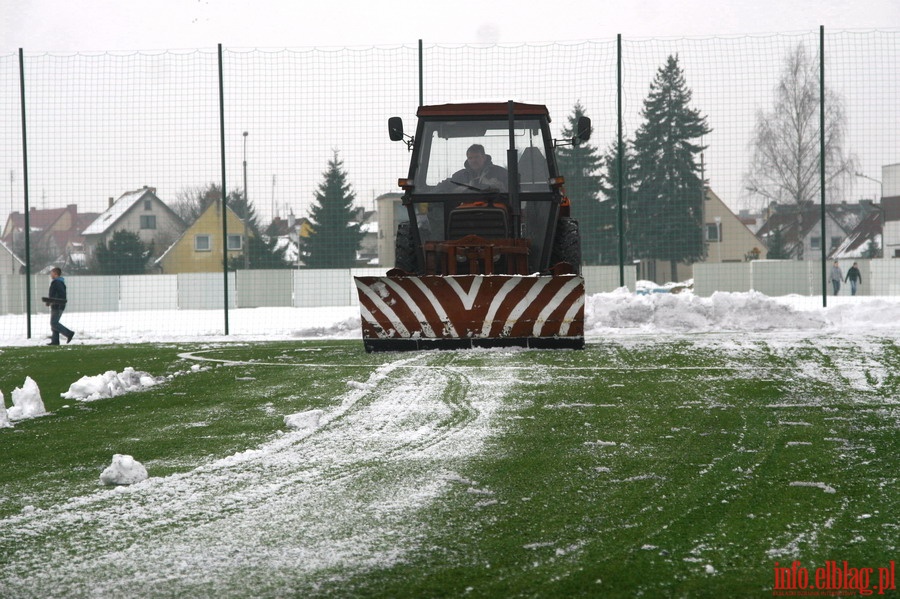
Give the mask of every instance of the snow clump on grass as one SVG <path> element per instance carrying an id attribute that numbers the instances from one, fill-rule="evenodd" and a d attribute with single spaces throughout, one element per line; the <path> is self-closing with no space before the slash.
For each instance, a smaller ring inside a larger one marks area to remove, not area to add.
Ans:
<path id="1" fill-rule="evenodd" d="M 115 454 L 111 464 L 100 474 L 100 481 L 106 485 L 131 485 L 142 481 L 148 479 L 148 473 L 145 467 L 139 462 L 129 455 Z"/>
<path id="2" fill-rule="evenodd" d="M 47 414 L 37 383 L 30 377 L 26 377 L 23 387 L 14 389 L 11 395 L 13 405 L 7 410 L 8 419 L 12 421 L 42 416 Z"/>
<path id="3" fill-rule="evenodd" d="M 142 390 L 162 382 L 165 378 L 156 378 L 146 372 L 136 371 L 131 367 L 127 367 L 120 373 L 110 370 L 101 375 L 93 376 L 85 376 L 70 385 L 69 390 L 60 396 L 64 398 L 82 401 L 92 401 L 119 396 L 130 392 Z"/>

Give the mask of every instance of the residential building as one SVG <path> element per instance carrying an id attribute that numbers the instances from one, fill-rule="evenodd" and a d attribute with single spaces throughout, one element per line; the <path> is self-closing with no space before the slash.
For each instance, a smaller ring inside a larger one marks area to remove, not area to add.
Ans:
<path id="1" fill-rule="evenodd" d="M 110 199 L 109 208 L 98 216 L 82 233 L 85 243 L 85 250 L 89 261 L 92 257 L 98 245 L 109 243 L 116 231 L 125 230 L 137 234 L 141 241 L 153 250 L 151 256 L 158 256 L 167 248 L 185 231 L 186 225 L 179 216 L 157 197 L 155 188 L 145 186 L 140 189 L 125 193 L 116 200 Z"/>
<path id="2" fill-rule="evenodd" d="M 707 188 L 705 197 L 706 201 L 704 207 L 704 240 L 707 245 L 707 254 L 705 262 L 742 262 L 754 259 L 765 259 L 767 255 L 767 250 L 748 226 L 750 219 L 743 215 L 735 215 L 713 190 Z"/>
<path id="3" fill-rule="evenodd" d="M 25 262 L 17 256 L 4 242 L 0 241 L 0 275 L 16 275 L 25 273 Z"/>
<path id="4" fill-rule="evenodd" d="M 882 205 L 884 217 L 883 223 L 884 249 L 883 257 L 888 258 L 900 258 L 900 163 L 882 166 Z"/>
<path id="5" fill-rule="evenodd" d="M 774 211 L 755 235 L 768 248 L 769 258 L 780 255 L 790 259 L 813 260 L 821 260 L 823 243 L 821 221 L 822 210 L 818 204 L 809 203 L 799 207 L 795 205 L 779 205 L 775 204 L 771 207 Z M 846 238 L 848 233 L 859 221 L 848 216 L 846 205 L 828 204 L 825 208 L 825 254 L 829 255 L 839 248 Z"/>
<path id="6" fill-rule="evenodd" d="M 76 204 L 70 204 L 63 208 L 45 209 L 30 208 L 28 215 L 28 222 L 30 229 L 29 241 L 31 248 L 32 271 L 38 272 L 52 266 L 61 266 L 65 271 L 77 270 L 83 266 L 83 247 L 84 239 L 82 232 L 100 215 L 96 213 L 79 213 Z M 20 212 L 11 212 L 3 229 L 0 240 L 23 261 L 25 254 L 25 214 Z"/>
<path id="7" fill-rule="evenodd" d="M 165 274 L 208 272 L 221 272 L 223 268 L 223 233 L 221 209 L 221 202 L 211 202 L 192 225 L 176 240 L 166 250 L 155 262 L 158 272 Z M 230 207 L 226 207 L 227 252 L 229 261 L 242 256 L 244 247 L 244 223 Z"/>
<path id="8" fill-rule="evenodd" d="M 844 241 L 829 257 L 837 260 L 867 258 L 882 258 L 881 244 L 882 246 L 883 215 L 882 208 L 878 207 L 868 213 L 853 230 L 849 233 Z"/>

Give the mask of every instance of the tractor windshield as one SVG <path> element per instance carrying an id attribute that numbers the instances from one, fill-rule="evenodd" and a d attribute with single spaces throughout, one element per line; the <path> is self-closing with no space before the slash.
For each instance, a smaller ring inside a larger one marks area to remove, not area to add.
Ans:
<path id="1" fill-rule="evenodd" d="M 425 122 L 418 141 L 420 150 L 415 167 L 415 194 L 426 194 L 508 192 L 507 150 L 509 146 L 509 125 L 506 119 L 490 120 L 442 121 Z M 514 132 L 522 193 L 549 192 L 545 142 L 538 119 L 516 120 Z"/>

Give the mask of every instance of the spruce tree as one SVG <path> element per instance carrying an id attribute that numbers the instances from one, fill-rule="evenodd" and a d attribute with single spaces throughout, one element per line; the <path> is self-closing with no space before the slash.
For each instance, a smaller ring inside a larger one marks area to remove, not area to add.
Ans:
<path id="1" fill-rule="evenodd" d="M 310 222 L 312 230 L 307 238 L 301 238 L 302 259 L 308 268 L 353 268 L 356 264 L 356 255 L 364 235 L 361 229 L 361 224 L 355 221 L 355 212 L 353 206 L 355 196 L 347 179 L 342 162 L 335 151 L 316 193 L 316 203 L 310 207 Z"/>
<path id="2" fill-rule="evenodd" d="M 624 231 L 619 232 L 619 162 L 618 141 L 611 142 L 601 160 L 600 189 L 601 198 L 600 205 L 600 246 L 601 264 L 610 265 L 619 263 L 619 235 L 625 235 L 624 254 L 621 259 L 630 263 L 632 256 L 628 235 L 628 206 L 635 193 L 634 184 L 634 155 L 627 140 L 623 140 L 623 195 L 622 199 L 623 209 L 622 223 Z"/>
<path id="3" fill-rule="evenodd" d="M 695 142 L 711 131 L 706 119 L 698 110 L 690 107 L 692 92 L 687 86 L 677 55 L 670 55 L 652 83 L 641 114 L 645 121 L 636 133 L 634 143 L 636 162 L 635 172 L 637 193 L 630 203 L 629 218 L 636 257 L 670 261 L 674 280 L 677 262 L 693 262 L 704 258 L 703 221 L 704 188 L 696 158 L 707 147 Z"/>
<path id="4" fill-rule="evenodd" d="M 600 167 L 600 157 L 597 149 L 585 141 L 571 145 L 560 145 L 557 150 L 557 160 L 560 173 L 564 176 L 566 192 L 571 201 L 571 214 L 579 223 L 583 261 L 584 264 L 598 264 L 601 256 L 600 242 L 601 208 L 599 201 L 600 181 L 599 171 Z M 578 120 L 586 114 L 580 101 L 575 104 L 571 114 L 568 118 L 568 126 L 562 130 L 563 137 L 571 139 L 575 136 Z"/>
<path id="5" fill-rule="evenodd" d="M 102 275 L 124 275 L 145 274 L 147 262 L 152 252 L 152 247 L 143 243 L 137 233 L 123 229 L 115 231 L 108 243 L 100 243 L 94 251 L 95 271 Z"/>

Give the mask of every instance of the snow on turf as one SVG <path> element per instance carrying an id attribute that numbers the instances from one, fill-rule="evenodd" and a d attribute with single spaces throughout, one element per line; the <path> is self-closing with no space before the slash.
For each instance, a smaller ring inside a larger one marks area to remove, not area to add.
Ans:
<path id="1" fill-rule="evenodd" d="M 301 428 L 288 427 L 260 446 L 175 475 L 150 478 L 136 484 L 99 491 L 47 509 L 30 508 L 3 521 L 4 540 L 21 547 L 12 561 L 0 566 L 0 578 L 13 596 L 147 596 L 162 588 L 170 595 L 210 596 L 237 589 L 268 589 L 266 595 L 302 595 L 302 590 L 266 587 L 281 575 L 296 582 L 301 576 L 340 569 L 342 577 L 369 568 L 390 567 L 419 546 L 425 532 L 415 514 L 453 486 L 458 468 L 483 449 L 487 437 L 498 430 L 500 400 L 514 382 L 515 370 L 503 370 L 490 377 L 472 376 L 468 369 L 431 366 L 432 354 L 419 354 L 391 361 L 335 399 L 333 406 L 314 416 L 308 412 L 286 416 Z M 471 509 L 491 509 L 491 501 L 474 494 Z M 15 541 L 53 535 L 53 546 Z M 493 359 L 500 364 L 510 352 L 496 351 Z M 415 376 L 420 366 L 428 366 L 428 377 Z"/>
<path id="2" fill-rule="evenodd" d="M 127 367 L 120 373 L 111 370 L 97 376 L 85 376 L 70 385 L 69 390 L 60 396 L 64 398 L 82 401 L 91 401 L 119 396 L 131 392 L 142 390 L 156 385 L 166 379 L 154 377 L 148 373 L 137 371 L 132 367 Z"/>
<path id="3" fill-rule="evenodd" d="M 55 546 L 43 547 L 27 542 L 0 570 L 6 589 L 30 596 L 113 596 L 146 595 L 181 584 L 186 594 L 210 596 L 224 590 L 263 588 L 282 573 L 293 581 L 301 574 L 341 571 L 343 576 L 370 568 L 390 567 L 418 546 L 425 532 L 415 515 L 462 478 L 454 473 L 483 448 L 487 437 L 498 430 L 500 398 L 515 384 L 514 371 L 502 368 L 500 351 L 490 377 L 468 376 L 464 370 L 434 368 L 427 377 L 409 376 L 409 367 L 428 363 L 428 355 L 390 361 L 365 380 L 353 381 L 330 409 L 284 415 L 285 429 L 265 444 L 176 475 L 148 478 L 131 485 L 102 490 L 46 509 L 29 508 L 2 521 L 6 542 L 53 535 Z M 638 295 L 622 290 L 587 297 L 585 312 L 587 342 L 610 336 L 658 336 L 662 341 L 684 333 L 739 332 L 797 332 L 813 346 L 851 340 L 841 369 L 856 388 L 872 388 L 888 375 L 868 334 L 895 336 L 900 316 L 900 298 L 829 297 L 826 309 L 820 297 L 768 297 L 755 293 L 717 293 L 706 299 L 687 292 Z M 358 308 L 352 306 L 322 309 L 280 308 L 230 310 L 231 336 L 222 336 L 222 311 L 72 313 L 66 323 L 79 331 L 79 343 L 196 341 L 200 336 L 227 341 L 315 338 L 360 338 Z M 76 400 L 115 394 L 121 373 L 106 373 L 70 390 Z M 744 336 L 709 337 L 707 343 L 723 351 L 738 350 L 751 340 Z M 773 355 L 793 348 L 795 339 L 766 338 Z M 836 488 L 824 482 L 795 481 L 790 485 L 832 494 Z M 770 555 L 794 554 L 804 534 L 772 549 Z M 802 376 L 817 380 L 826 374 L 811 362 L 801 364 Z M 472 491 L 472 509 L 491 509 L 492 500 Z M 0 345 L 37 345 L 38 340 L 0 339 Z M 22 316 L 0 316 L 0 331 L 19 330 L 4 320 Z M 297 595 L 298 589 L 269 589 L 268 595 Z M 129 376 L 134 391 L 151 382 Z M 610 440 L 595 440 L 593 444 L 612 447 Z M 802 428 L 800 421 L 786 420 L 781 423 Z M 188 335 L 182 331 L 186 317 L 191 323 Z M 857 368 L 863 352 L 866 372 Z"/>

